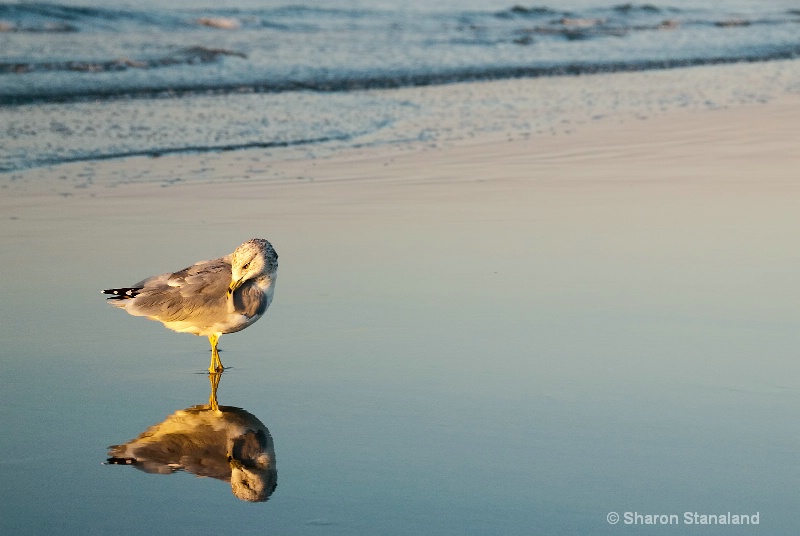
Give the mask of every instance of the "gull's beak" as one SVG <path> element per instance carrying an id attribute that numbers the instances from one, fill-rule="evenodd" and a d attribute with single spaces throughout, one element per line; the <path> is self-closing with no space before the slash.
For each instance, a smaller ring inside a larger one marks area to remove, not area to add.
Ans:
<path id="1" fill-rule="evenodd" d="M 243 470 L 244 468 L 243 464 L 238 460 L 234 459 L 231 455 L 228 455 L 227 459 L 230 466 L 232 470 L 235 469 Z"/>
<path id="2" fill-rule="evenodd" d="M 237 289 L 242 285 L 243 281 L 241 278 L 240 280 L 234 281 L 231 282 L 228 288 L 227 294 L 230 296 Z"/>

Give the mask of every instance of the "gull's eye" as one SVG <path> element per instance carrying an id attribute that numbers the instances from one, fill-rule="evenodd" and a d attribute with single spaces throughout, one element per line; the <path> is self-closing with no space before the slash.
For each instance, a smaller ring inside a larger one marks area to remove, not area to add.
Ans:
<path id="1" fill-rule="evenodd" d="M 250 264 L 250 262 L 248 262 L 242 266 L 243 270 L 247 270 L 249 268 Z"/>

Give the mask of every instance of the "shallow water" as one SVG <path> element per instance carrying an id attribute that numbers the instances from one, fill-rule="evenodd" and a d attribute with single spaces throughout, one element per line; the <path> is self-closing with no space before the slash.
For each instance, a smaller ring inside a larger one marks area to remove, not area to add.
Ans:
<path id="1" fill-rule="evenodd" d="M 513 138 L 538 137 L 573 131 L 585 124 L 603 120 L 637 120 L 678 110 L 704 110 L 767 102 L 800 91 L 800 60 L 788 60 L 750 64 L 726 65 L 637 73 L 620 73 L 575 77 L 547 77 L 524 81 L 505 80 L 476 84 L 455 84 L 415 88 L 324 93 L 307 91 L 266 94 L 184 96 L 179 98 L 115 100 L 92 102 L 55 103 L 0 107 L 0 173 L 0 187 L 13 186 L 19 170 L 62 163 L 121 158 L 138 155 L 157 157 L 174 153 L 216 153 L 247 149 L 262 149 L 262 162 L 284 158 L 312 158 L 334 154 L 344 149 L 371 146 L 404 147 L 411 144 L 444 146 L 487 135 Z M 207 174 L 201 169 L 183 179 L 200 182 Z M 152 178 L 172 182 L 173 176 Z M 255 163 L 253 174 L 258 175 L 259 163 Z"/>
<path id="2" fill-rule="evenodd" d="M 379 186 L 365 184 L 363 202 L 312 195 L 297 198 L 240 199 L 241 211 L 214 214 L 215 201 L 183 201 L 204 216 L 200 224 L 168 210 L 171 201 L 157 197 L 109 212 L 101 198 L 64 198 L 58 212 L 34 204 L 4 222 L 3 299 L 0 306 L 4 401 L 0 442 L 3 476 L 1 530 L 4 534 L 170 533 L 305 534 L 614 534 L 626 529 L 606 523 L 607 513 L 759 513 L 760 526 L 736 528 L 746 534 L 792 534 L 797 527 L 797 414 L 800 409 L 796 280 L 798 228 L 796 198 L 775 188 L 678 184 L 638 185 L 622 182 L 602 185 L 551 182 L 523 190 L 466 184 L 458 191 L 486 188 L 484 197 L 452 193 L 449 204 L 428 197 L 424 185 L 412 196 L 394 198 Z M 282 257 L 275 301 L 267 316 L 245 331 L 221 338 L 222 360 L 228 367 L 219 386 L 219 404 L 243 408 L 264 423 L 274 439 L 278 487 L 266 503 L 238 501 L 227 482 L 185 474 L 151 475 L 127 467 L 103 465 L 108 446 L 130 440 L 171 413 L 209 400 L 207 342 L 107 307 L 98 290 L 225 252 L 255 229 L 264 229 Z M 167 227 L 181 242 L 152 238 Z M 726 527 L 703 527 L 703 533 L 730 534 Z M 691 529 L 665 526 L 664 535 Z"/>
<path id="3" fill-rule="evenodd" d="M 646 70 L 798 58 L 800 17 L 795 1 L 726 0 L 712 3 L 682 0 L 666 4 L 629 4 L 598 0 L 580 0 L 537 6 L 467 0 L 435 2 L 306 2 L 288 6 L 281 2 L 253 2 L 246 0 L 221 8 L 216 4 L 183 1 L 131 3 L 121 0 L 112 2 L 0 3 L 0 172 L 71 161 L 148 154 L 263 148 L 299 147 L 314 151 L 327 142 L 354 147 L 381 138 L 386 143 L 434 137 L 436 128 L 386 135 L 387 127 L 415 121 L 438 110 L 414 101 L 397 101 L 376 90 L 474 81 Z"/>

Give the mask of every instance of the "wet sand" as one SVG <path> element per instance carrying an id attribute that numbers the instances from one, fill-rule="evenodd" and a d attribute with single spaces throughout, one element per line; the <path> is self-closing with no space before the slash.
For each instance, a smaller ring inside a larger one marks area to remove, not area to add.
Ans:
<path id="1" fill-rule="evenodd" d="M 605 533 L 608 511 L 755 513 L 775 533 L 790 533 L 798 523 L 793 498 L 800 383 L 797 276 L 800 265 L 800 155 L 796 147 L 800 96 L 789 93 L 766 101 L 714 110 L 678 110 L 648 119 L 598 120 L 555 135 L 512 137 L 496 134 L 444 144 L 362 148 L 323 157 L 277 159 L 256 151 L 78 163 L 15 173 L 0 196 L 3 290 L 1 337 L 7 355 L 3 387 L 15 401 L 6 416 L 26 433 L 3 438 L 9 480 L 20 483 L 68 475 L 47 457 L 53 428 L 59 428 L 62 459 L 71 459 L 69 487 L 33 489 L 3 499 L 17 513 L 8 526 L 43 528 L 46 518 L 26 526 L 22 518 L 46 504 L 75 533 L 91 528 L 141 534 L 164 523 L 303 534 L 313 524 L 341 534 L 388 533 L 400 527 L 414 533 Z M 261 514 L 226 503 L 230 516 L 205 515 L 231 489 L 119 472 L 125 468 L 99 466 L 106 445 L 127 441 L 174 410 L 202 402 L 206 394 L 207 340 L 175 333 L 107 307 L 98 291 L 229 252 L 232 246 L 257 235 L 270 239 L 281 257 L 275 300 L 265 318 L 241 333 L 222 337 L 226 370 L 220 403 L 243 406 L 266 424 L 275 440 L 279 486 Z M 143 524 L 133 523 L 140 500 L 153 513 Z M 78 489 L 79 503 L 57 490 Z"/>
<path id="2" fill-rule="evenodd" d="M 432 146 L 423 143 L 354 149 L 318 158 L 274 158 L 260 150 L 132 158 L 37 168 L 6 175 L 1 202 L 6 240 L 28 235 L 38 223 L 51 222 L 54 233 L 77 234 L 71 247 L 80 249 L 84 236 L 74 232 L 83 227 L 109 231 L 108 246 L 122 229 L 128 241 L 142 240 L 155 248 L 185 247 L 188 255 L 195 254 L 198 244 L 218 236 L 220 251 L 248 235 L 323 231 L 332 248 L 350 226 L 392 226 L 454 223 L 465 218 L 470 221 L 505 222 L 519 232 L 539 232 L 537 222 L 555 220 L 571 226 L 602 218 L 597 224 L 643 225 L 634 218 L 658 207 L 669 220 L 686 221 L 688 208 L 711 217 L 717 205 L 724 209 L 726 202 L 746 204 L 740 210 L 758 209 L 757 199 L 789 205 L 798 186 L 795 175 L 800 157 L 795 150 L 799 95 L 786 94 L 767 103 L 733 106 L 727 109 L 678 111 L 648 119 L 603 120 L 581 125 L 573 131 L 511 139 L 500 133 Z M 179 243 L 160 244 L 158 225 L 181 230 Z"/>

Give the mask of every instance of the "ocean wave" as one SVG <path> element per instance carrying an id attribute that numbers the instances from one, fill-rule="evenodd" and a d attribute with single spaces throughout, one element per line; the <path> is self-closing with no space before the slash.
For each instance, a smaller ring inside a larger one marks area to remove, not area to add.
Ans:
<path id="1" fill-rule="evenodd" d="M 5 162 L 0 157 L 0 173 L 9 172 L 27 168 L 78 162 L 112 160 L 135 157 L 146 157 L 157 158 L 172 154 L 205 153 L 218 153 L 236 151 L 248 149 L 272 149 L 321 144 L 336 141 L 342 142 L 353 139 L 353 134 L 336 135 L 288 140 L 258 141 L 216 145 L 184 145 L 110 151 L 77 151 L 77 154 L 50 156 L 43 156 L 22 161 L 11 159 Z"/>
<path id="2" fill-rule="evenodd" d="M 571 13 L 567 11 L 561 11 L 551 8 L 543 6 L 534 6 L 528 7 L 520 5 L 516 5 L 508 9 L 497 12 L 494 15 L 499 18 L 543 18 L 557 16 L 567 16 Z"/>
<path id="3" fill-rule="evenodd" d="M 126 25 L 134 24 L 142 26 L 172 27 L 183 24 L 183 18 L 168 11 L 154 12 L 91 7 L 71 6 L 46 3 L 25 3 L 21 4 L 0 4 L 0 20 L 8 27 L 6 31 L 27 32 L 67 31 L 73 32 L 100 29 L 112 30 L 119 29 Z"/>
<path id="4" fill-rule="evenodd" d="M 680 0 L 681 9 L 667 5 L 599 0 L 581 0 L 579 8 L 561 9 L 558 3 L 523 5 L 509 1 L 505 9 L 487 8 L 477 0 L 449 0 L 429 5 L 420 0 L 396 6 L 386 0 L 370 2 L 370 9 L 360 9 L 348 0 L 312 0 L 316 5 L 275 5 L 281 0 L 245 0 L 248 8 L 194 8 L 191 0 L 166 0 L 162 7 L 154 7 L 156 0 L 133 4 L 125 0 L 109 0 L 100 7 L 78 7 L 44 3 L 0 4 L 0 110 L 7 119 L 0 131 L 0 171 L 79 160 L 168 153 L 348 144 L 379 138 L 387 122 L 404 122 L 412 111 L 406 101 L 393 103 L 387 112 L 386 93 L 360 91 L 502 79 L 572 76 L 800 58 L 800 43 L 797 38 L 800 11 L 770 7 L 753 0 L 721 0 L 710 5 L 699 0 Z M 187 122 L 186 107 L 198 112 Z"/>
<path id="5" fill-rule="evenodd" d="M 100 61 L 87 61 L 75 60 L 56 62 L 22 63 L 0 62 L 0 74 L 22 74 L 36 72 L 70 71 L 79 72 L 92 72 L 96 73 L 114 71 L 123 71 L 129 69 L 150 69 L 180 65 L 197 65 L 211 63 L 217 61 L 222 57 L 237 57 L 245 60 L 248 56 L 241 52 L 224 49 L 212 49 L 201 46 L 194 46 L 176 51 L 169 55 L 156 58 L 134 59 L 123 57 Z"/>
<path id="6" fill-rule="evenodd" d="M 604 73 L 631 72 L 738 63 L 749 63 L 800 58 L 800 45 L 788 48 L 763 51 L 757 54 L 737 56 L 696 57 L 637 61 L 603 62 L 574 62 L 555 65 L 525 66 L 503 66 L 447 70 L 436 72 L 395 71 L 376 74 L 368 72 L 337 75 L 321 74 L 304 79 L 261 80 L 207 83 L 119 87 L 100 87 L 87 90 L 58 89 L 53 91 L 42 90 L 34 92 L 0 94 L 0 107 L 34 103 L 56 102 L 61 103 L 108 99 L 179 97 L 193 95 L 216 95 L 255 93 L 280 93 L 294 91 L 336 92 L 409 87 L 419 87 L 466 82 L 522 78 L 590 75 Z"/>
<path id="7" fill-rule="evenodd" d="M 20 4 L 0 4 L 0 32 L 96 31 L 131 30 L 147 28 L 170 30 L 180 29 L 189 30 L 201 27 L 232 30 L 253 28 L 308 29 L 308 23 L 315 20 L 380 18 L 381 14 L 377 11 L 331 9 L 298 5 L 264 9 L 172 9 L 144 10 L 73 6 L 48 3 L 24 3 Z M 277 22 L 290 20 L 292 24 Z"/>
<path id="8" fill-rule="evenodd" d="M 665 22 L 678 20 L 685 25 L 731 26 L 750 24 L 778 24 L 798 21 L 790 19 L 800 14 L 800 10 L 790 9 L 766 18 L 757 18 L 697 9 L 691 10 L 648 4 L 614 4 L 575 11 L 564 10 L 542 5 L 526 6 L 517 4 L 501 11 L 469 11 L 412 13 L 401 11 L 397 12 L 375 9 L 348 9 L 301 5 L 292 5 L 260 9 L 219 8 L 215 9 L 170 9 L 144 10 L 73 6 L 48 3 L 26 3 L 17 4 L 0 4 L 0 32 L 73 32 L 106 31 L 133 32 L 146 28 L 158 30 L 196 30 L 200 28 L 219 30 L 276 29 L 287 31 L 306 32 L 339 26 L 346 29 L 370 28 L 395 29 L 428 23 L 465 28 L 481 28 L 491 19 L 513 25 L 535 22 L 540 31 L 561 26 L 579 26 L 591 21 L 591 25 L 626 30 L 657 28 Z"/>
<path id="9" fill-rule="evenodd" d="M 221 8 L 215 9 L 121 9 L 109 7 L 78 7 L 44 3 L 0 4 L 0 106 L 36 102 L 230 92 L 339 91 L 387 88 L 501 78 L 552 76 L 669 68 L 697 65 L 794 58 L 798 56 L 798 14 L 794 10 L 741 12 L 698 4 L 689 10 L 646 3 L 604 3 L 599 0 L 571 12 L 548 5 L 513 5 L 501 10 L 468 10 L 450 2 L 451 9 L 414 11 L 403 9 L 364 9 L 336 6 L 291 5 L 256 9 Z"/>

